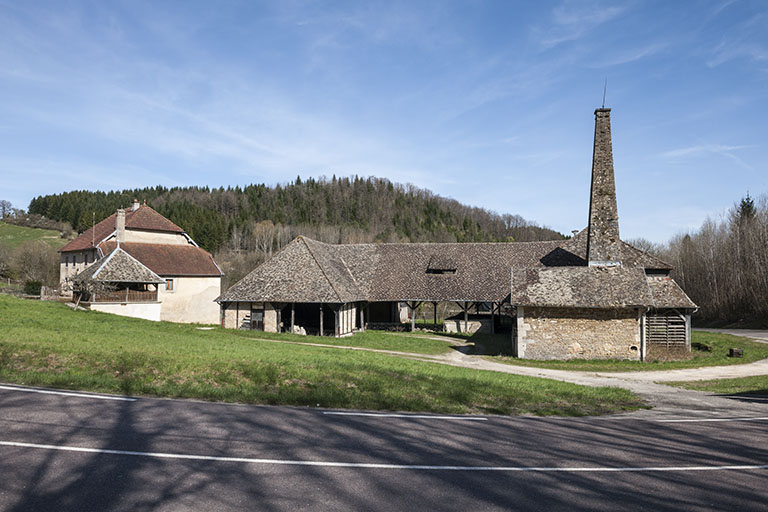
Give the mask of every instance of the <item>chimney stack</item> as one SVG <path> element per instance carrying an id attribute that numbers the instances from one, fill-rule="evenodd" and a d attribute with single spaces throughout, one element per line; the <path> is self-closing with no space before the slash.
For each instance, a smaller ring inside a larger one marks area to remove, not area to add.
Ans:
<path id="1" fill-rule="evenodd" d="M 125 242 L 125 210 L 121 208 L 117 210 L 116 221 L 116 238 L 118 247 L 122 242 Z"/>
<path id="2" fill-rule="evenodd" d="M 610 114 L 611 108 L 597 108 L 595 112 L 595 127 L 589 216 L 587 246 L 587 258 L 589 266 L 616 266 L 621 264 L 619 229 L 611 137 Z"/>
<path id="3" fill-rule="evenodd" d="M 131 209 L 131 211 L 135 211 L 139 209 L 140 205 L 138 199 L 134 198 L 133 203 Z"/>

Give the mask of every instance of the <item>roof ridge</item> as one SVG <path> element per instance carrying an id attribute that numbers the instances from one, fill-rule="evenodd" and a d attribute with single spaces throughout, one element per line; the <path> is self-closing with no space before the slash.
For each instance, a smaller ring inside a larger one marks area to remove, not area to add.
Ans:
<path id="1" fill-rule="evenodd" d="M 331 288 L 340 302 L 343 302 L 341 296 L 338 291 L 329 278 L 324 268 L 320 263 L 303 236 L 299 237 L 308 251 L 315 262 L 328 283 Z"/>
<path id="2" fill-rule="evenodd" d="M 94 272 L 91 277 L 95 279 L 100 271 L 104 268 L 104 267 L 114 256 L 118 251 L 120 248 L 119 246 L 109 253 L 109 254 L 100 264 L 96 270 Z"/>

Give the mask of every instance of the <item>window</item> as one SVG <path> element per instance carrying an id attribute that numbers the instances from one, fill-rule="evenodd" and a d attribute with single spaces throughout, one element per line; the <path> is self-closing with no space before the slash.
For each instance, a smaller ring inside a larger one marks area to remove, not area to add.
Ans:
<path id="1" fill-rule="evenodd" d="M 168 292 L 172 292 L 175 290 L 175 286 L 174 279 L 167 279 L 165 280 L 166 286 L 166 291 Z"/>

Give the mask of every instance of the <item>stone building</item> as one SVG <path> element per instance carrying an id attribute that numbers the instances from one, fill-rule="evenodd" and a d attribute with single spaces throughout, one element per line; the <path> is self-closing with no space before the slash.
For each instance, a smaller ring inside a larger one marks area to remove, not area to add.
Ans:
<path id="1" fill-rule="evenodd" d="M 672 266 L 620 240 L 611 141 L 610 109 L 596 109 L 596 117 L 588 227 L 568 240 L 518 243 L 353 244 L 333 245 L 299 237 L 220 296 L 222 327 L 272 331 L 297 331 L 325 335 L 343 336 L 363 329 L 401 323 L 400 312 L 405 305 L 413 328 L 416 308 L 423 303 L 455 302 L 463 310 L 466 330 L 469 309 L 486 310 L 491 332 L 508 327 L 514 352 L 519 357 L 539 359 L 608 358 L 647 360 L 679 357 L 690 351 L 690 315 L 697 307 L 669 276 Z"/>
<path id="2" fill-rule="evenodd" d="M 221 292 L 221 279 L 223 274 L 209 253 L 198 246 L 182 229 L 147 205 L 135 201 L 128 211 L 122 209 L 87 230 L 60 250 L 60 284 L 63 293 L 84 292 L 88 287 L 85 283 L 102 283 L 99 292 L 81 294 L 91 309 L 140 318 L 188 323 L 217 323 L 219 319 L 219 306 L 213 301 Z"/>

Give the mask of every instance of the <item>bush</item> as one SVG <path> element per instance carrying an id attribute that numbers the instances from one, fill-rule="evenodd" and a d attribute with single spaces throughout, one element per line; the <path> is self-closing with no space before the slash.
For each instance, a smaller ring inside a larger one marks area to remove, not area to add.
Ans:
<path id="1" fill-rule="evenodd" d="M 42 282 L 38 280 L 29 280 L 25 281 L 23 290 L 25 294 L 30 295 L 40 295 L 41 292 Z"/>

